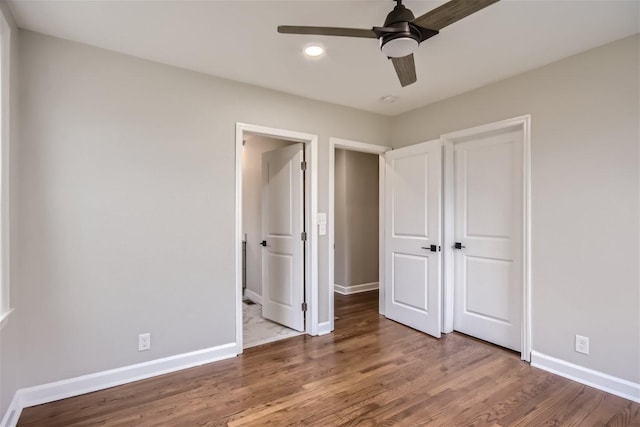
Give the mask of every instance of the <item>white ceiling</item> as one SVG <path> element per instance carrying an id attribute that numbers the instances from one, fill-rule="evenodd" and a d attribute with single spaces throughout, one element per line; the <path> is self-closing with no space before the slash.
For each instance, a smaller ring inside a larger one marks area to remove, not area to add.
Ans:
<path id="1" fill-rule="evenodd" d="M 277 34 L 276 25 L 307 25 L 367 28 L 381 25 L 394 4 L 391 0 L 332 1 L 291 0 L 287 1 L 99 1 L 40 1 L 8 0 L 19 27 L 184 68 L 294 94 L 388 115 L 396 115 L 473 89 L 639 32 L 640 28 L 640 1 L 528 0 L 503 0 L 442 30 L 440 34 L 422 44 L 415 55 L 418 80 L 416 84 L 401 88 L 391 63 L 380 53 L 377 40 Z M 312 61 L 304 57 L 301 49 L 310 42 L 318 42 L 326 47 L 326 56 Z M 408 1 L 404 3 L 418 16 L 440 5 L 445 1 Z M 381 102 L 380 97 L 393 94 L 398 100 L 391 104 Z"/>

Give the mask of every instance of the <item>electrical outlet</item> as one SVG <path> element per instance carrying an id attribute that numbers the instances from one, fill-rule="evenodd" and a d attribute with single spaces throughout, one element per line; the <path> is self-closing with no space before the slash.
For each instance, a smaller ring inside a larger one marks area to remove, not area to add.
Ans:
<path id="1" fill-rule="evenodd" d="M 584 336 L 576 335 L 575 338 L 575 351 L 579 353 L 585 354 L 589 355 L 589 338 Z"/>
<path id="2" fill-rule="evenodd" d="M 138 337 L 138 347 L 139 351 L 143 351 L 150 350 L 151 346 L 150 337 L 150 333 L 143 333 L 145 334 L 140 334 Z"/>

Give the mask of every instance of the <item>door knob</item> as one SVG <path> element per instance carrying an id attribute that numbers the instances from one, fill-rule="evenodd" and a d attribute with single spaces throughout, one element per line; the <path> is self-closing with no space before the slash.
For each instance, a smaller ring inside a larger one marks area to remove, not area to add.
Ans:
<path id="1" fill-rule="evenodd" d="M 436 252 L 440 250 L 440 247 L 436 245 L 432 245 L 428 246 L 422 247 L 420 248 L 423 249 L 429 250 L 433 252 Z"/>
<path id="2" fill-rule="evenodd" d="M 268 246 L 267 243 L 267 242 L 268 241 L 264 240 L 260 242 L 260 245 L 264 247 Z"/>
<path id="3" fill-rule="evenodd" d="M 452 247 L 455 249 L 463 249 L 467 247 L 465 246 L 464 246 L 459 242 L 455 242 L 454 246 Z"/>

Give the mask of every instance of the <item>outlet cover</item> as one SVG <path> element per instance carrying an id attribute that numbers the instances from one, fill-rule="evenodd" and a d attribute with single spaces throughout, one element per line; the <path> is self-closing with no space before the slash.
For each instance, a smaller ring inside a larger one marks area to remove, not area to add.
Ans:
<path id="1" fill-rule="evenodd" d="M 575 350 L 576 352 L 588 355 L 589 353 L 589 338 L 584 336 L 576 335 L 575 338 Z"/>
<path id="2" fill-rule="evenodd" d="M 151 346 L 150 339 L 150 333 L 143 333 L 145 334 L 141 334 L 137 337 L 139 338 L 138 342 L 139 346 L 139 351 L 143 351 L 150 350 Z"/>

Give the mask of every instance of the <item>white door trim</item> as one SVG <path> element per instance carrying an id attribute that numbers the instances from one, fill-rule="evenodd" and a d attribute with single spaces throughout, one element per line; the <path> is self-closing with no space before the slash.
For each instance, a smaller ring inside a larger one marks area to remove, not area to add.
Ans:
<path id="1" fill-rule="evenodd" d="M 235 158 L 235 271 L 236 317 L 236 353 L 243 353 L 242 281 L 242 149 L 245 133 L 304 143 L 308 174 L 305 186 L 306 197 L 305 195 L 306 212 L 304 220 L 308 238 L 305 259 L 306 264 L 305 275 L 305 299 L 308 307 L 305 318 L 305 332 L 310 335 L 318 335 L 318 240 L 316 222 L 318 199 L 318 135 L 310 134 L 256 125 L 241 123 L 236 123 Z"/>
<path id="2" fill-rule="evenodd" d="M 391 150 L 391 147 L 382 146 L 338 138 L 329 137 L 329 197 L 328 230 L 329 241 L 327 246 L 328 250 L 329 271 L 328 272 L 328 290 L 329 312 L 330 331 L 334 331 L 334 249 L 335 237 L 334 218 L 335 208 L 334 204 L 335 200 L 335 150 L 336 148 L 379 155 L 379 308 L 380 314 L 384 314 L 385 277 L 384 264 L 384 191 L 385 188 L 384 179 L 385 164 L 384 159 L 381 155 L 385 152 Z"/>
<path id="3" fill-rule="evenodd" d="M 444 143 L 444 164 L 443 173 L 444 177 L 443 232 L 443 333 L 453 332 L 454 306 L 454 282 L 453 278 L 454 266 L 452 249 L 454 236 L 453 220 L 454 210 L 453 196 L 454 192 L 454 173 L 453 152 L 454 144 L 468 137 L 480 134 L 502 131 L 510 128 L 520 130 L 523 136 L 523 204 L 522 208 L 523 220 L 523 287 L 521 349 L 521 360 L 531 361 L 531 237 L 531 174 L 530 131 L 531 115 L 526 115 L 450 133 L 441 136 Z"/>

